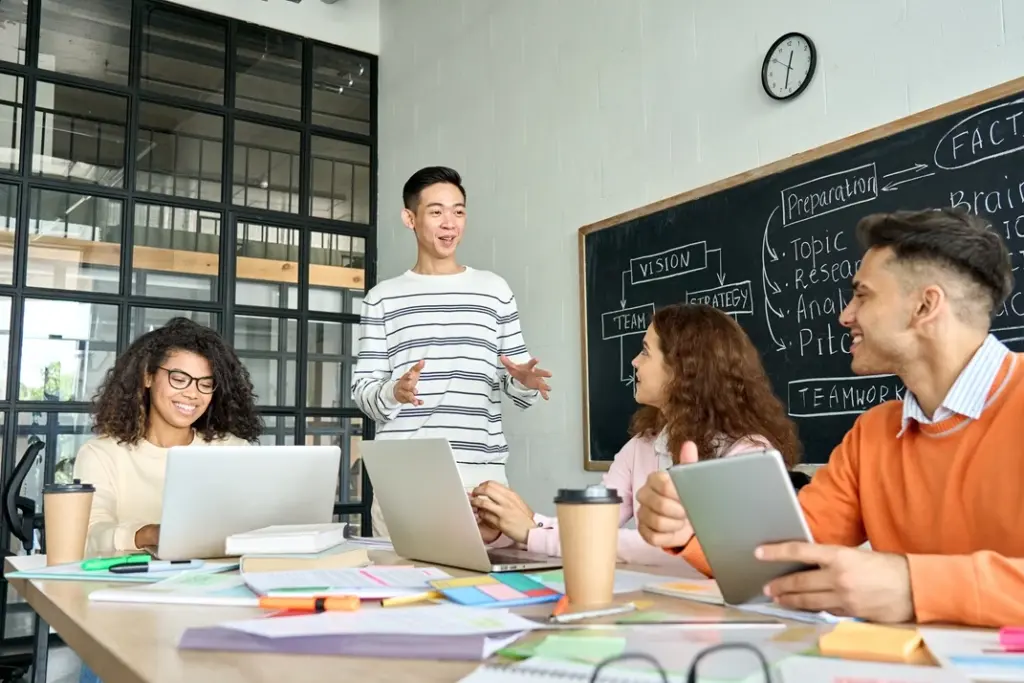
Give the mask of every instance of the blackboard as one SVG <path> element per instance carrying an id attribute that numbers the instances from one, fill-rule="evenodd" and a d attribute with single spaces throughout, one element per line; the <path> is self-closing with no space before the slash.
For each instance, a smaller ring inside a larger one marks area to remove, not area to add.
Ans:
<path id="1" fill-rule="evenodd" d="M 856 377 L 849 368 L 849 336 L 837 318 L 851 295 L 850 282 L 862 255 L 852 229 L 865 214 L 895 210 L 958 206 L 984 216 L 1007 241 L 1017 271 L 1024 254 L 1024 79 L 1020 79 L 775 163 L 583 228 L 579 232 L 583 368 L 585 468 L 603 471 L 628 439 L 628 421 L 634 411 L 632 358 L 638 353 L 644 333 L 656 308 L 683 301 L 706 301 L 735 317 L 758 346 L 776 392 L 796 422 L 804 448 L 804 463 L 823 463 L 859 414 L 875 404 L 903 396 L 904 386 L 895 376 Z M 1021 351 L 1024 338 L 1024 287 L 1019 278 L 1015 290 L 994 318 L 993 332 L 1013 349 Z"/>

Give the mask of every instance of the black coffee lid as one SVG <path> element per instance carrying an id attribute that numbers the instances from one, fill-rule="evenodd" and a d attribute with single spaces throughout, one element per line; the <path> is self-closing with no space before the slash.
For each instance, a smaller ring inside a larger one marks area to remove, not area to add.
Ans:
<path id="1" fill-rule="evenodd" d="M 58 493 L 91 492 L 95 492 L 94 486 L 87 483 L 82 483 L 80 479 L 74 479 L 72 483 L 53 483 L 48 485 L 43 488 L 43 493 Z"/>
<path id="2" fill-rule="evenodd" d="M 620 504 L 622 500 L 617 491 L 599 484 L 589 486 L 584 489 L 560 489 L 554 500 L 554 504 L 606 504 L 613 503 Z"/>

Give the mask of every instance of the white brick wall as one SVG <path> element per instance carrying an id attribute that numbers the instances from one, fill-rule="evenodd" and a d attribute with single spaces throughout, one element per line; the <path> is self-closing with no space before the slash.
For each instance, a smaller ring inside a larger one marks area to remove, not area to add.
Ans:
<path id="1" fill-rule="evenodd" d="M 464 176 L 469 196 L 469 221 L 460 256 L 464 262 L 501 273 L 518 295 L 526 340 L 533 354 L 554 374 L 552 400 L 522 413 L 506 406 L 510 482 L 539 510 L 550 511 L 555 488 L 598 479 L 582 470 L 579 298 L 576 234 L 583 225 L 796 153 L 1024 74 L 1024 0 L 578 0 L 384 0 L 381 4 L 379 231 L 379 277 L 391 277 L 414 263 L 414 240 L 399 220 L 401 186 L 410 173 L 426 164 L 454 165 Z M 808 33 L 819 48 L 819 68 L 809 89 L 794 102 L 775 104 L 760 89 L 762 57 L 774 39 L 792 29 Z"/>

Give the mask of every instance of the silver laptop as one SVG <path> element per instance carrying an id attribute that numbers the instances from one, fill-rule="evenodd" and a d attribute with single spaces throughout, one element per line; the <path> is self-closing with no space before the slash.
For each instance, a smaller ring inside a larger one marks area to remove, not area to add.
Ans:
<path id="1" fill-rule="evenodd" d="M 405 558 L 483 572 L 518 571 L 562 567 L 561 559 L 513 548 L 490 549 L 483 542 L 449 442 L 443 438 L 363 441 L 360 447 L 364 463 L 368 472 L 396 553 Z"/>
<path id="2" fill-rule="evenodd" d="M 162 560 L 178 560 L 225 557 L 225 539 L 232 534 L 250 531 L 273 525 L 330 523 L 333 517 L 341 457 L 340 447 L 335 446 L 192 446 L 171 448 L 168 452 L 158 547 L 145 549 Z"/>

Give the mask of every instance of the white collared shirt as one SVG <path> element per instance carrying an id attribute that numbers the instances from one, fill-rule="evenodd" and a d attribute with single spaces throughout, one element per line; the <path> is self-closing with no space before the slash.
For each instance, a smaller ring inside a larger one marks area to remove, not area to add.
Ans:
<path id="1" fill-rule="evenodd" d="M 960 415 L 972 419 L 978 419 L 984 410 L 990 389 L 1006 357 L 1010 352 L 1006 346 L 990 333 L 967 365 L 957 378 L 944 399 L 931 418 L 926 415 L 913 394 L 908 390 L 904 396 L 901 428 L 898 437 L 904 434 L 911 420 L 924 424 L 934 424 L 955 415 Z"/>

